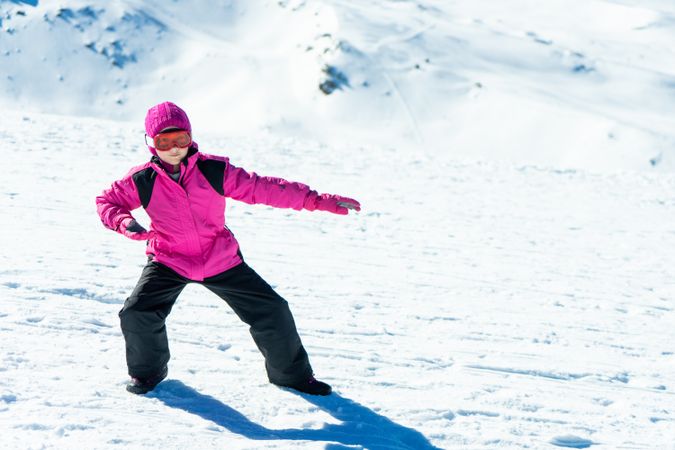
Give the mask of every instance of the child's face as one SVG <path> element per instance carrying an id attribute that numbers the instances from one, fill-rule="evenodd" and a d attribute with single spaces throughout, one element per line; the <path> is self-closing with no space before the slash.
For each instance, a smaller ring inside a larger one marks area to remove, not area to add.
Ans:
<path id="1" fill-rule="evenodd" d="M 157 150 L 157 156 L 164 162 L 173 165 L 174 167 L 178 165 L 182 159 L 186 156 L 190 146 L 184 147 L 179 147 L 175 146 L 168 150 L 162 150 L 164 151 Z M 159 132 L 162 133 L 173 131 L 178 129 L 175 128 L 165 128 Z"/>
<path id="2" fill-rule="evenodd" d="M 178 165 L 183 158 L 187 155 L 189 148 L 187 147 L 182 148 L 178 147 L 173 147 L 172 149 L 164 151 L 157 151 L 157 156 L 163 161 L 174 166 Z"/>

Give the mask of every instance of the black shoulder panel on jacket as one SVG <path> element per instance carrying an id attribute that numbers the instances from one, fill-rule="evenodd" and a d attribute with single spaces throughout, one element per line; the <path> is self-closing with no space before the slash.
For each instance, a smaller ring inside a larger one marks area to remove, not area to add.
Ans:
<path id="1" fill-rule="evenodd" d="M 132 179 L 137 189 L 141 203 L 144 209 L 148 207 L 157 175 L 157 172 L 152 167 L 148 167 L 133 174 Z"/>
<path id="2" fill-rule="evenodd" d="M 226 162 L 212 159 L 197 160 L 197 167 L 217 193 L 224 195 L 223 185 Z"/>

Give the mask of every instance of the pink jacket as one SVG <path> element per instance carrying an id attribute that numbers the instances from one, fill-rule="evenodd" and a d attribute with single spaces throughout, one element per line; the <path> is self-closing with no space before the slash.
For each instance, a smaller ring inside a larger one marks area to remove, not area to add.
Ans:
<path id="1" fill-rule="evenodd" d="M 106 227 L 121 233 L 123 220 L 132 218 L 131 211 L 143 206 L 151 220 L 146 253 L 159 263 L 166 265 L 187 278 L 197 281 L 220 273 L 241 263 L 238 242 L 225 224 L 225 212 L 226 197 L 252 204 L 264 204 L 281 208 L 303 209 L 305 201 L 317 195 L 307 185 L 276 178 L 259 176 L 232 165 L 227 158 L 202 153 L 195 149 L 190 149 L 187 157 L 180 163 L 180 182 L 174 181 L 165 170 L 159 158 L 155 156 L 150 162 L 133 168 L 125 177 L 115 182 L 96 199 L 98 214 Z M 313 208 L 308 201 L 308 210 Z"/>

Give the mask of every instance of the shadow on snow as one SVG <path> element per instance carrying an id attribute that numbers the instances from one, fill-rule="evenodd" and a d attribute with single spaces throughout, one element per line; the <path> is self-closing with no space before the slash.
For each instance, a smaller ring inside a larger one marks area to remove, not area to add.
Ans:
<path id="1" fill-rule="evenodd" d="M 339 424 L 326 424 L 322 429 L 270 429 L 253 422 L 236 410 L 214 398 L 200 393 L 177 380 L 169 380 L 160 384 L 148 397 L 156 398 L 168 406 L 194 414 L 225 428 L 230 431 L 252 440 L 293 440 L 324 441 L 338 444 L 330 444 L 325 448 L 336 450 L 343 447 L 339 444 L 350 446 L 358 445 L 373 450 L 409 449 L 422 450 L 441 450 L 434 446 L 418 431 L 398 424 L 366 407 L 335 393 L 326 397 L 319 397 L 301 394 L 296 394 L 343 422 Z"/>

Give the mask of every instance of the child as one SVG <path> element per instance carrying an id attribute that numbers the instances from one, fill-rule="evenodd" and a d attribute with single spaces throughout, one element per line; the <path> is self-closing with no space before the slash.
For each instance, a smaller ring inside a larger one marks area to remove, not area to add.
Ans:
<path id="1" fill-rule="evenodd" d="M 222 298 L 250 328 L 250 333 L 264 357 L 268 378 L 271 383 L 315 395 L 330 395 L 331 386 L 315 379 L 288 305 L 257 273 L 244 262 L 237 241 L 225 224 L 224 211 L 227 197 L 251 204 L 266 204 L 274 207 L 326 211 L 337 214 L 347 214 L 349 209 L 360 211 L 359 201 L 337 195 L 319 194 L 303 184 L 249 173 L 231 164 L 228 158 L 201 153 L 192 138 L 191 124 L 185 112 L 174 103 L 164 102 L 149 109 L 145 119 L 145 128 L 154 145 L 148 147 L 153 156 L 149 162 L 131 169 L 129 173 L 96 198 L 97 210 L 103 225 L 131 239 L 146 241 L 148 261 L 135 288 L 119 313 L 121 326 L 125 340 L 128 371 L 131 378 L 125 389 L 136 394 L 148 393 L 167 376 L 170 355 L 164 322 L 180 293 L 187 283 L 199 283 Z M 152 221 L 148 231 L 133 219 L 131 211 L 142 206 Z"/>

